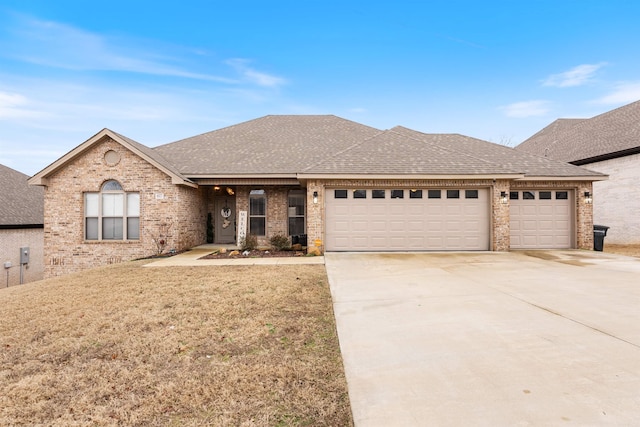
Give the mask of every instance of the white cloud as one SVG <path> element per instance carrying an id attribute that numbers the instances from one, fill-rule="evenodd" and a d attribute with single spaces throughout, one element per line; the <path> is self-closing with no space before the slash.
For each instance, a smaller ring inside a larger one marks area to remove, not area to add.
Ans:
<path id="1" fill-rule="evenodd" d="M 49 114 L 38 110 L 29 99 L 28 97 L 18 93 L 6 92 L 0 91 L 0 120 L 30 119 L 48 116 Z"/>
<path id="2" fill-rule="evenodd" d="M 234 58 L 226 61 L 226 63 L 234 68 L 248 81 L 259 86 L 268 87 L 277 87 L 286 83 L 286 80 L 282 78 L 258 71 L 248 66 L 250 62 L 248 59 Z"/>
<path id="3" fill-rule="evenodd" d="M 549 102 L 544 100 L 532 100 L 530 101 L 525 101 L 513 103 L 508 105 L 499 107 L 507 117 L 518 118 L 523 118 L 535 116 L 540 116 L 544 115 L 550 111 L 549 106 Z"/>
<path id="4" fill-rule="evenodd" d="M 11 33 L 11 39 L 0 47 L 0 55 L 39 65 L 70 70 L 99 70 L 120 71 L 154 75 L 169 76 L 233 84 L 239 83 L 234 79 L 207 73 L 190 71 L 182 65 L 189 62 L 188 55 L 194 55 L 193 49 L 126 38 L 109 37 L 90 32 L 61 23 L 21 17 L 18 21 L 15 28 Z M 202 52 L 198 51 L 195 55 L 202 58 Z"/>
<path id="5" fill-rule="evenodd" d="M 640 81 L 635 82 L 627 82 L 616 84 L 614 91 L 596 101 L 597 103 L 606 104 L 624 104 L 640 100 Z"/>
<path id="6" fill-rule="evenodd" d="M 606 62 L 595 64 L 585 64 L 579 65 L 567 71 L 558 74 L 554 74 L 550 76 L 542 82 L 543 86 L 566 87 L 570 87 L 581 86 L 590 82 L 598 70 L 606 65 Z"/>

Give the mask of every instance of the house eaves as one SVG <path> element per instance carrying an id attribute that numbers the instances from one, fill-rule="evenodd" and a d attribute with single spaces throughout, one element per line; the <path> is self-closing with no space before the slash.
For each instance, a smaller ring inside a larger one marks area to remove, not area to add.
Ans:
<path id="1" fill-rule="evenodd" d="M 183 185 L 195 188 L 199 186 L 181 174 L 165 159 L 160 155 L 149 148 L 131 139 L 105 128 L 36 174 L 27 181 L 31 185 L 47 186 L 47 178 L 62 168 L 70 162 L 82 154 L 91 147 L 107 138 L 113 140 L 143 159 L 164 173 L 172 179 L 172 183 L 178 185 Z"/>

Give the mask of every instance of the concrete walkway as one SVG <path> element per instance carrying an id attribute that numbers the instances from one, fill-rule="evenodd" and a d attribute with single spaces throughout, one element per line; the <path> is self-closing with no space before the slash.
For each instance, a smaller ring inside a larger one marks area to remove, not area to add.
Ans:
<path id="1" fill-rule="evenodd" d="M 261 258 L 253 258 L 249 257 L 221 259 L 199 259 L 214 252 L 221 247 L 217 245 L 201 245 L 183 253 L 171 257 L 163 258 L 143 266 L 145 267 L 193 266 L 210 266 L 233 265 L 280 265 L 303 264 L 324 264 L 324 256 L 318 256 L 283 257 Z"/>
<path id="2" fill-rule="evenodd" d="M 586 251 L 531 251 L 506 253 L 362 254 L 350 253 L 329 253 L 325 255 L 354 420 L 357 427 L 384 426 L 483 426 L 636 425 L 640 419 L 640 259 Z"/>

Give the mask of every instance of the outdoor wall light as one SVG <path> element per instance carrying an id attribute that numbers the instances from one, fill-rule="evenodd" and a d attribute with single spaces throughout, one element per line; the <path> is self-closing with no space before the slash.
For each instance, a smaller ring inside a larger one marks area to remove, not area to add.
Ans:
<path id="1" fill-rule="evenodd" d="M 313 203 L 316 204 L 318 203 L 318 193 L 319 192 L 315 191 L 313 193 Z"/>
<path id="2" fill-rule="evenodd" d="M 587 191 L 588 192 L 584 192 L 584 200 L 586 204 L 592 204 L 593 200 L 591 193 Z"/>
<path id="3" fill-rule="evenodd" d="M 500 202 L 503 204 L 507 204 L 508 202 L 508 197 L 506 192 L 504 191 L 503 190 L 500 194 Z"/>

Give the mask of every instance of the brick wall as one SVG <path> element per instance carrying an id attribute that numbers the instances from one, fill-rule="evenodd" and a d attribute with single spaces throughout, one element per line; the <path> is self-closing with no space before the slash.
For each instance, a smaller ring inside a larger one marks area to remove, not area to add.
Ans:
<path id="1" fill-rule="evenodd" d="M 29 247 L 30 253 L 30 262 L 23 269 L 23 283 L 40 280 L 44 278 L 44 232 L 42 228 L 36 228 L 34 229 L 0 229 L 0 288 L 10 286 L 16 285 L 20 283 L 20 248 L 25 247 Z M 2 268 L 8 260 L 13 266 L 8 271 L 8 277 L 6 269 Z"/>
<path id="2" fill-rule="evenodd" d="M 49 177 L 45 189 L 45 226 L 44 233 L 45 251 L 44 255 L 45 277 L 55 276 L 101 265 L 116 263 L 156 254 L 156 247 L 153 240 L 163 222 L 171 225 L 166 249 L 183 250 L 206 241 L 206 208 L 202 190 L 171 184 L 171 178 L 141 158 L 109 138 L 105 138 Z M 140 241 L 84 241 L 84 192 L 98 192 L 104 182 L 112 179 L 118 181 L 126 192 L 140 192 Z M 116 151 L 121 159 L 117 164 L 110 166 L 104 161 L 104 154 L 110 150 Z"/>

